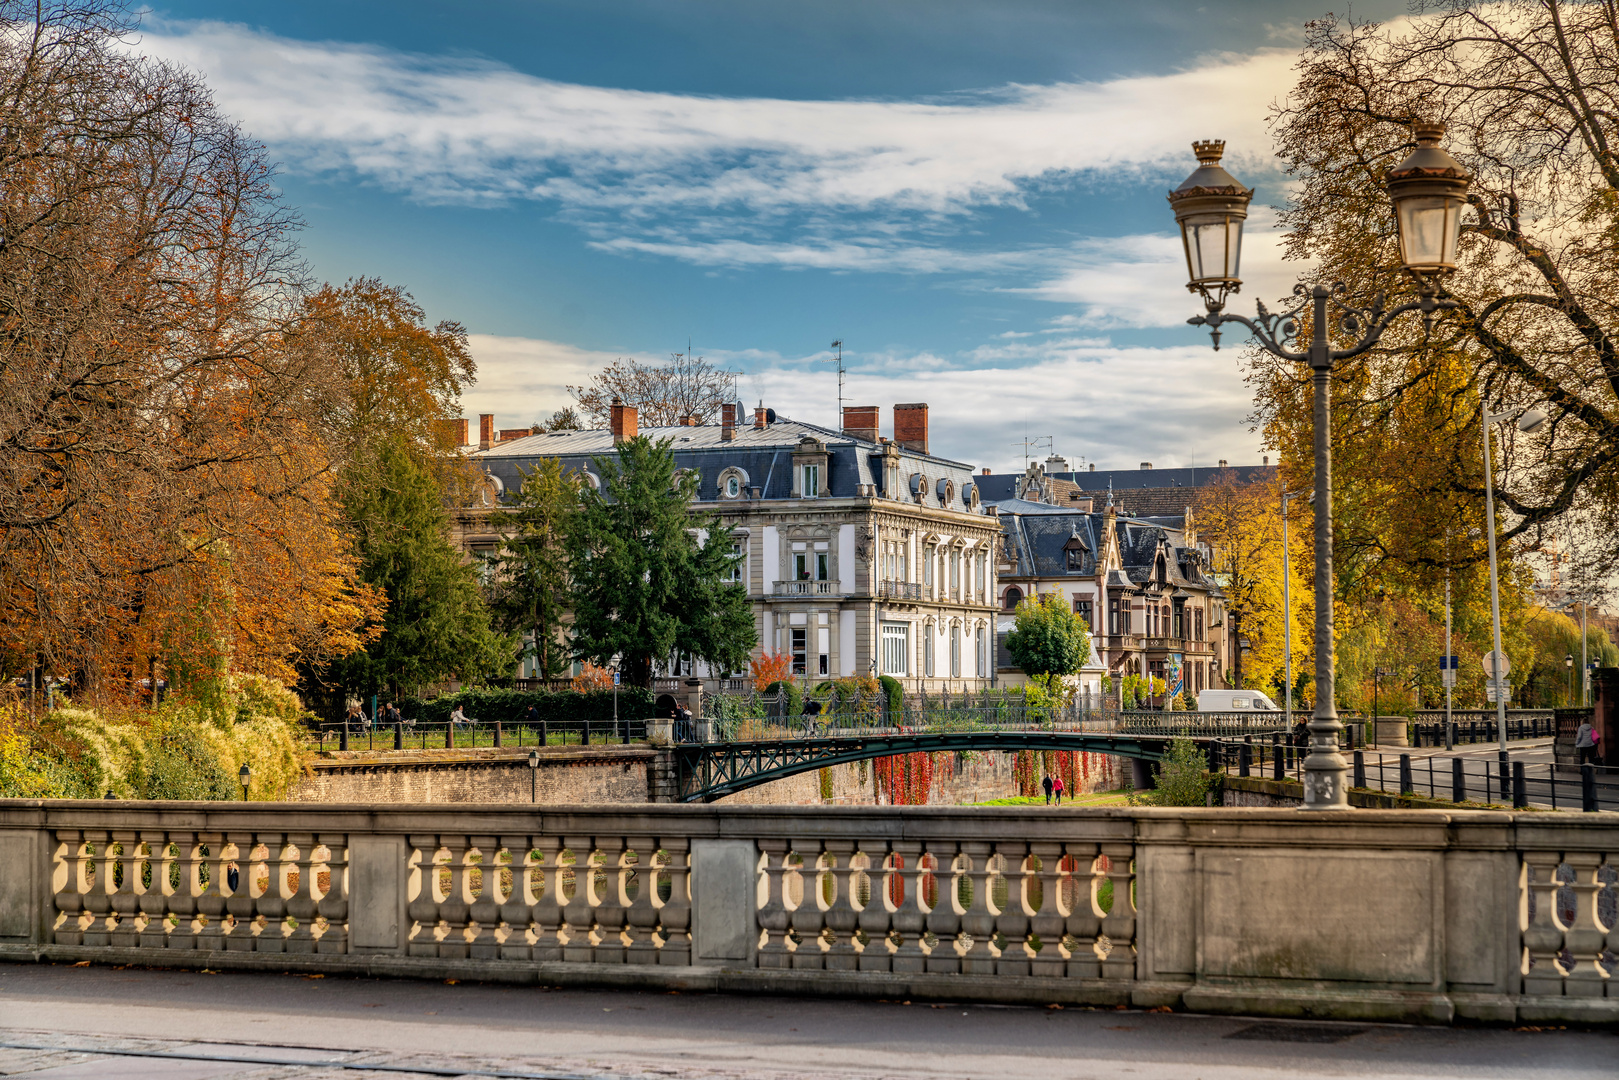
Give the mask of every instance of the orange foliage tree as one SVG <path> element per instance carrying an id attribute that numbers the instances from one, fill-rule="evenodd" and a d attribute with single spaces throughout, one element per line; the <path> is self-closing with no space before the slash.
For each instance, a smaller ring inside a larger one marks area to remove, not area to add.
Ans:
<path id="1" fill-rule="evenodd" d="M 791 657 L 783 652 L 762 652 L 750 661 L 750 672 L 756 691 L 762 692 L 777 681 L 789 681 L 791 675 Z"/>

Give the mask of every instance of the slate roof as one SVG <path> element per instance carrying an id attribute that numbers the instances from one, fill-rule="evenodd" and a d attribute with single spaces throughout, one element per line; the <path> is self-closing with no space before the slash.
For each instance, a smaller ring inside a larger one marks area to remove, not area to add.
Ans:
<path id="1" fill-rule="evenodd" d="M 1218 467 L 1196 467 L 1140 470 L 1081 471 L 1049 474 L 1053 478 L 1070 481 L 1084 491 L 1106 493 L 1110 485 L 1115 492 L 1146 488 L 1199 487 L 1210 484 L 1223 470 Z M 1277 465 L 1230 466 L 1241 484 L 1274 478 L 1278 469 Z"/>
<path id="2" fill-rule="evenodd" d="M 640 428 L 639 433 L 657 441 L 670 439 L 678 468 L 697 470 L 700 475 L 699 500 L 719 500 L 721 472 L 733 466 L 745 472 L 748 487 L 760 487 L 765 501 L 792 497 L 792 453 L 806 434 L 826 444 L 828 455 L 827 485 L 831 497 L 856 497 L 858 485 L 873 485 L 885 496 L 881 466 L 883 445 L 813 424 L 779 417 L 770 427 L 737 426 L 733 441 L 722 440 L 720 426 Z M 565 471 L 595 471 L 592 458 L 613 453 L 613 436 L 608 429 L 548 433 L 500 442 L 470 455 L 509 492 L 517 488 L 519 466 L 527 468 L 546 458 L 561 458 Z M 977 479 L 969 465 L 900 447 L 900 498 L 909 501 L 911 476 L 920 473 L 928 478 L 930 490 L 942 479 L 954 480 L 955 496 L 950 509 L 968 511 Z"/>
<path id="3" fill-rule="evenodd" d="M 1012 560 L 1012 569 L 1001 573 L 1006 578 L 1094 577 L 1103 548 L 1104 513 L 1084 513 L 1039 503 L 1010 499 L 999 502 L 996 507 Z M 1108 586 L 1130 588 L 1154 580 L 1155 561 L 1161 543 L 1170 548 L 1165 568 L 1166 586 L 1215 590 L 1214 581 L 1188 576 L 1181 560 L 1188 559 L 1196 549 L 1187 548 L 1179 520 L 1118 517 L 1114 523 L 1123 569 L 1109 572 Z M 1071 565 L 1067 552 L 1072 548 L 1081 554 Z"/>

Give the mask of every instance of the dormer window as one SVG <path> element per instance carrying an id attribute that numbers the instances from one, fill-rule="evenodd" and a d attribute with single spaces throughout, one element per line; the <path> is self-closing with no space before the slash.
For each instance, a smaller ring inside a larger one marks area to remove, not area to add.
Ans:
<path id="1" fill-rule="evenodd" d="M 724 490 L 727 498 L 737 498 L 740 494 L 740 478 L 734 475 L 726 477 Z"/>

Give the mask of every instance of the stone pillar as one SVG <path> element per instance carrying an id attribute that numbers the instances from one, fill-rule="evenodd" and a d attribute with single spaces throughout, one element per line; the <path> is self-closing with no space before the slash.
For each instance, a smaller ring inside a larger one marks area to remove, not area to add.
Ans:
<path id="1" fill-rule="evenodd" d="M 1374 738 L 1379 746 L 1406 747 L 1410 745 L 1407 733 L 1407 718 L 1402 716 L 1379 716 L 1374 719 Z"/>

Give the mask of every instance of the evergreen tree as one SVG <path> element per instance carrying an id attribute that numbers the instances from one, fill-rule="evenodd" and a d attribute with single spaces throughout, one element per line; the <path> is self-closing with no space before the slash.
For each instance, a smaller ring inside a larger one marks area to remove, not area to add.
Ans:
<path id="1" fill-rule="evenodd" d="M 643 436 L 619 444 L 617 456 L 595 458 L 602 491 L 585 491 L 568 532 L 568 552 L 573 578 L 574 656 L 606 665 L 621 656 L 627 683 L 650 686 L 655 659 L 687 653 L 725 671 L 742 669 L 757 638 L 744 584 L 731 581 L 733 534 L 715 515 L 691 512 L 699 481 L 694 473 L 677 474 L 669 439 L 656 443 Z"/>
<path id="2" fill-rule="evenodd" d="M 1057 690 L 1063 677 L 1077 673 L 1089 658 L 1091 649 L 1090 637 L 1084 620 L 1070 611 L 1059 592 L 1029 597 L 1019 604 L 1015 617 L 1015 628 L 1007 637 L 1006 646 L 1011 657 L 1026 674 L 1052 692 Z"/>
<path id="3" fill-rule="evenodd" d="M 546 458 L 531 470 L 521 470 L 521 483 L 510 510 L 493 514 L 493 526 L 508 535 L 502 546 L 499 576 L 490 589 L 490 605 L 500 629 L 532 635 L 521 655 L 534 657 L 542 678 L 557 678 L 567 669 L 568 655 L 562 644 L 563 618 L 570 608 L 568 559 L 564 543 L 568 522 L 579 506 L 577 481 L 564 475 L 560 459 Z"/>
<path id="4" fill-rule="evenodd" d="M 361 693 L 417 694 L 424 686 L 453 677 L 469 682 L 509 673 L 516 642 L 491 630 L 489 615 L 474 569 L 466 564 L 448 541 L 447 516 L 438 485 L 409 446 L 392 439 L 377 447 L 375 482 L 352 489 L 344 501 L 356 526 L 362 578 L 387 592 L 388 608 L 380 638 L 332 666 L 330 672 L 346 689 Z"/>

